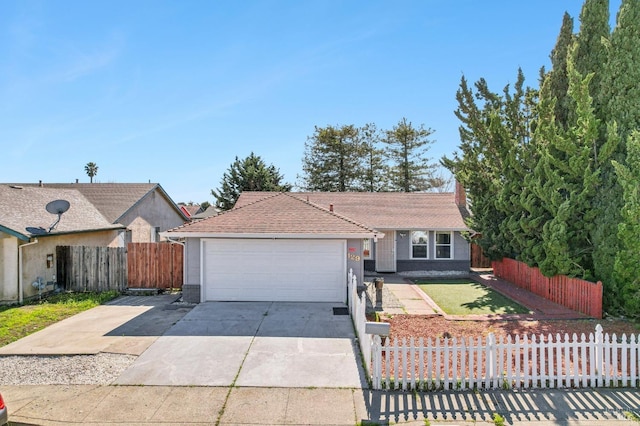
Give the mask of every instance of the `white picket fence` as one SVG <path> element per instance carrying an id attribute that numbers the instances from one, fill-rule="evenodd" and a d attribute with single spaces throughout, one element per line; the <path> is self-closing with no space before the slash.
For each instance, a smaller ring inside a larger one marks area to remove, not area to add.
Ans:
<path id="1" fill-rule="evenodd" d="M 350 270 L 348 280 L 349 307 L 354 324 L 372 388 L 376 390 L 384 389 L 421 390 L 453 389 L 460 390 L 466 389 L 596 387 L 640 387 L 640 335 L 622 335 L 619 339 L 616 334 L 604 334 L 601 326 L 597 325 L 594 333 L 577 335 L 518 336 L 496 337 L 492 332 L 484 338 L 404 339 L 400 342 L 396 339 L 382 343 L 380 336 L 373 336 L 365 333 L 366 314 L 366 296 L 358 297 L 356 278 Z"/>
<path id="2" fill-rule="evenodd" d="M 586 337 L 583 333 L 578 340 L 576 333 L 572 336 L 556 334 L 555 340 L 552 336 L 519 336 L 496 339 L 492 333 L 485 338 L 441 339 L 411 339 L 400 344 L 397 339 L 382 346 L 380 336 L 374 336 L 372 346 L 372 388 L 377 389 L 398 389 L 407 390 L 519 388 L 604 387 L 638 387 L 640 377 L 639 336 L 631 335 L 629 339 L 625 334 L 619 340 L 616 335 L 602 334 L 602 327 L 598 325 L 595 332 Z"/>
<path id="3" fill-rule="evenodd" d="M 366 334 L 365 332 L 366 314 L 366 297 L 364 293 L 359 297 L 357 293 L 357 278 L 353 273 L 351 268 L 348 275 L 348 302 L 350 313 L 358 338 L 359 345 L 364 361 L 365 366 L 371 366 L 372 346 L 372 335 Z M 370 374 L 369 370 L 366 374 Z"/>

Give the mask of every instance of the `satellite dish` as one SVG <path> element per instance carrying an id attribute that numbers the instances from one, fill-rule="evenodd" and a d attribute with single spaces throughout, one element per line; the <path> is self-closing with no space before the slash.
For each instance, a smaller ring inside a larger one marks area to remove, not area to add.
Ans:
<path id="1" fill-rule="evenodd" d="M 41 227 L 25 227 L 26 231 L 33 235 L 45 235 L 47 234 L 47 230 Z"/>
<path id="2" fill-rule="evenodd" d="M 64 200 L 55 200 L 48 203 L 45 208 L 49 213 L 54 214 L 62 215 L 64 213 L 70 208 L 70 204 L 68 201 Z"/>
<path id="3" fill-rule="evenodd" d="M 57 220 L 49 227 L 47 233 L 50 233 L 56 227 L 59 222 L 62 215 L 64 213 L 70 208 L 70 203 L 65 200 L 55 200 L 48 203 L 45 208 L 49 213 L 53 214 L 57 214 L 58 216 Z"/>

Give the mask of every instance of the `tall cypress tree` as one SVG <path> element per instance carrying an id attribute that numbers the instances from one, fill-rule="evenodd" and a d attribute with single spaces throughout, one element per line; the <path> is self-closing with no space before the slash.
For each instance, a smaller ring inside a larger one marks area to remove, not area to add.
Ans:
<path id="1" fill-rule="evenodd" d="M 527 155 L 531 122 L 533 121 L 531 108 L 532 90 L 524 88 L 524 76 L 520 70 L 513 94 L 507 84 L 502 95 L 490 91 L 486 81 L 482 79 L 475 83 L 475 91 L 469 87 L 464 76 L 457 92 L 458 107 L 455 113 L 462 124 L 459 128 L 461 143 L 459 147 L 460 151 L 453 154 L 453 158 L 443 157 L 441 163 L 454 174 L 456 178 L 466 189 L 473 215 L 468 220 L 468 226 L 480 233 L 477 242 L 492 260 L 516 255 L 520 248 L 517 240 L 513 238 L 514 218 L 521 216 L 519 200 L 523 176 L 527 173 L 530 166 Z"/>
<path id="2" fill-rule="evenodd" d="M 617 15 L 617 22 L 607 47 L 607 59 L 603 74 L 600 95 L 600 101 L 603 121 L 616 123 L 622 141 L 626 141 L 631 132 L 640 127 L 640 42 L 640 0 L 623 0 Z M 615 258 L 620 248 L 620 242 L 618 238 L 618 226 L 623 220 L 621 213 L 623 206 L 623 191 L 613 166 L 609 164 L 603 168 L 603 184 L 596 197 L 595 203 L 598 210 L 593 236 L 594 248 L 594 265 L 597 278 L 602 280 L 605 288 L 604 295 L 605 308 L 614 309 L 624 303 L 621 288 L 626 284 L 617 280 L 614 271 Z M 612 158 L 624 165 L 626 160 L 624 143 L 620 143 Z"/>
<path id="3" fill-rule="evenodd" d="M 586 0 L 582 8 L 580 16 L 580 28 L 576 38 L 577 46 L 573 56 L 577 72 L 584 77 L 593 73 L 589 87 L 589 92 L 593 99 L 593 106 L 597 117 L 602 119 L 600 101 L 601 103 L 602 80 L 604 73 L 603 69 L 607 61 L 607 54 L 605 42 L 609 39 L 611 30 L 609 23 L 609 0 Z"/>
<path id="4" fill-rule="evenodd" d="M 613 164 L 623 191 L 623 198 L 622 221 L 619 225 L 617 235 L 620 242 L 620 249 L 616 255 L 614 266 L 614 275 L 616 282 L 620 283 L 622 304 L 626 314 L 635 317 L 640 317 L 640 237 L 640 188 L 639 184 L 640 180 L 640 131 L 633 131 L 629 137 L 627 143 L 626 166 L 614 160 Z"/>
<path id="5" fill-rule="evenodd" d="M 560 127 L 566 128 L 569 118 L 569 112 L 571 108 L 571 99 L 567 92 L 569 82 L 567 72 L 567 58 L 569 49 L 573 42 L 574 38 L 573 31 L 574 23 L 573 19 L 569 14 L 565 12 L 559 35 L 555 46 L 550 56 L 552 67 L 547 76 L 548 82 L 548 91 L 550 96 L 556 99 L 554 107 L 555 120 Z"/>

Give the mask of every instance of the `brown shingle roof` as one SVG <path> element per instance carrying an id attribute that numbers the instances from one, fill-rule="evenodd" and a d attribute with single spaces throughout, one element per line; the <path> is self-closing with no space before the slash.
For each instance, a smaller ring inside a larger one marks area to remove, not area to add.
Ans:
<path id="1" fill-rule="evenodd" d="M 456 204 L 454 193 L 416 193 L 382 192 L 294 192 L 290 195 L 313 203 L 328 209 L 331 204 L 335 212 L 358 222 L 379 230 L 394 229 L 469 230 L 463 219 L 468 215 L 467 209 Z M 237 202 L 235 208 L 241 207 L 267 196 L 270 193 L 260 192 L 243 192 Z"/>
<path id="2" fill-rule="evenodd" d="M 68 211 L 63 214 L 60 221 L 50 234 L 124 228 L 120 225 L 115 225 L 111 223 L 81 194 L 77 190 L 52 188 L 32 187 L 27 186 L 22 187 L 0 184 L 0 226 L 26 237 L 42 235 L 56 220 L 57 216 L 46 211 L 45 208 L 48 203 L 55 200 L 62 199 L 69 201 L 70 207 Z"/>
<path id="3" fill-rule="evenodd" d="M 108 220 L 112 223 L 116 223 L 123 215 L 145 197 L 157 188 L 168 199 L 170 203 L 175 204 L 162 189 L 160 185 L 156 183 L 44 183 L 45 188 L 73 189 L 77 190 L 85 196 L 104 216 Z M 176 204 L 176 211 L 186 219 L 188 219 Z M 16 184 L 23 186 L 35 186 L 38 184 Z"/>
<path id="4" fill-rule="evenodd" d="M 245 204 L 243 207 L 230 210 L 218 215 L 187 224 L 169 231 L 169 236 L 190 236 L 206 234 L 246 234 L 269 235 L 313 235 L 356 236 L 364 238 L 376 233 L 376 231 L 325 209 L 285 193 L 263 193 L 262 197 L 254 202 Z"/>

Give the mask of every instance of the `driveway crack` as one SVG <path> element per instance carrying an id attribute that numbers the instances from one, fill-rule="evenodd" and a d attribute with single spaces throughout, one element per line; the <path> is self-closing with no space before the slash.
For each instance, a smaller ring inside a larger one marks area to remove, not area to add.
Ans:
<path id="1" fill-rule="evenodd" d="M 230 397 L 231 393 L 236 386 L 236 383 L 248 355 L 264 320 L 272 306 L 274 302 L 271 302 L 267 309 L 264 313 L 262 318 L 256 330 L 244 355 L 237 372 L 231 384 L 230 385 L 223 404 L 219 411 L 218 418 L 215 424 L 217 426 L 219 426 L 227 404 Z"/>

